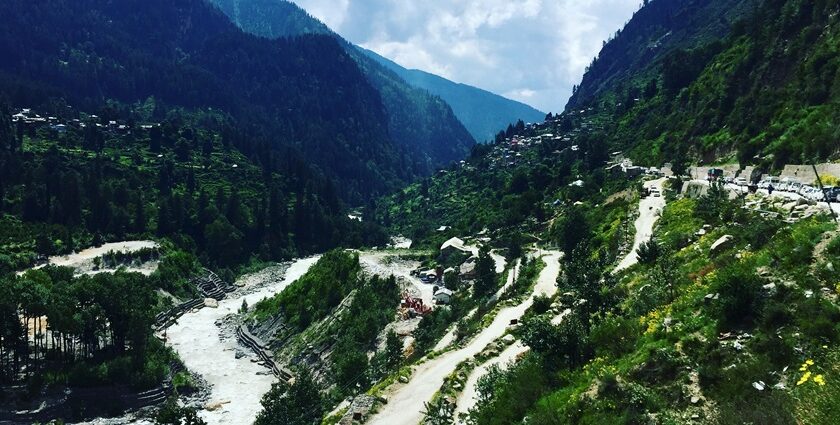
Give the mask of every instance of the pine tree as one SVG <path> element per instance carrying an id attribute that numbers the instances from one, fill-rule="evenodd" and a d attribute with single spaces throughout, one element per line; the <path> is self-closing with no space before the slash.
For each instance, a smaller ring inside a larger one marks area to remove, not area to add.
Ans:
<path id="1" fill-rule="evenodd" d="M 476 279 L 475 277 L 474 294 L 475 297 L 482 297 L 486 295 L 494 289 L 496 285 L 496 278 L 495 265 L 493 259 L 490 257 L 489 252 L 486 247 L 482 247 L 479 253 L 475 269 Z"/>

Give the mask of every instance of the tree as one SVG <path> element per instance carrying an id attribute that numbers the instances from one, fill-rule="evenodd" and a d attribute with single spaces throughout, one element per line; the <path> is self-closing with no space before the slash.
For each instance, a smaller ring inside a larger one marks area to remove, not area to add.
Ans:
<path id="1" fill-rule="evenodd" d="M 562 216 L 557 219 L 551 232 L 552 238 L 561 248 L 563 252 L 569 255 L 585 240 L 589 237 L 590 230 L 586 218 L 580 208 L 576 207 L 569 207 Z"/>
<path id="2" fill-rule="evenodd" d="M 455 406 L 446 401 L 444 397 L 438 397 L 434 401 L 424 403 L 425 408 L 424 412 L 425 419 L 423 423 L 427 425 L 449 425 L 453 423 L 452 419 L 454 414 Z"/>
<path id="3" fill-rule="evenodd" d="M 155 423 L 158 425 L 207 425 L 207 423 L 199 417 L 195 408 L 179 407 L 177 404 L 177 400 L 173 397 L 167 401 L 167 402 L 155 417 Z"/>
<path id="4" fill-rule="evenodd" d="M 282 381 L 274 384 L 269 392 L 263 397 L 262 402 L 263 409 L 256 418 L 255 425 L 310 425 L 321 422 L 324 407 L 323 398 L 317 385 L 308 371 L 304 369 L 299 372 L 292 384 Z"/>
<path id="5" fill-rule="evenodd" d="M 662 252 L 662 247 L 654 240 L 649 240 L 651 241 L 644 242 L 640 245 L 637 254 L 639 263 L 643 264 L 648 265 L 654 264 L 659 259 Z"/>
<path id="6" fill-rule="evenodd" d="M 580 365 L 585 359 L 587 338 L 585 329 L 577 314 L 568 315 L 558 326 L 552 324 L 550 318 L 543 316 L 539 316 L 526 320 L 523 324 L 523 330 L 522 339 L 525 344 L 539 354 L 545 357 L 550 363 L 565 360 L 567 367 L 571 368 Z"/>
<path id="7" fill-rule="evenodd" d="M 243 236 L 241 232 L 237 229 L 224 217 L 219 217 L 205 229 L 205 240 L 208 246 L 213 248 L 210 252 L 211 257 L 219 264 L 223 266 L 227 266 L 234 265 L 241 258 Z"/>
<path id="8" fill-rule="evenodd" d="M 149 136 L 150 134 L 149 146 L 150 150 L 155 153 L 159 153 L 161 151 L 163 134 L 160 126 L 155 126 L 150 129 Z"/>
<path id="9" fill-rule="evenodd" d="M 496 285 L 496 278 L 495 265 L 493 260 L 489 254 L 489 250 L 483 246 L 479 253 L 475 268 L 475 273 L 474 296 L 478 298 L 486 295 L 494 289 Z"/>
<path id="10" fill-rule="evenodd" d="M 398 367 L 401 363 L 403 359 L 403 345 L 396 333 L 391 329 L 386 336 L 386 347 L 385 349 L 387 366 L 392 369 Z"/>

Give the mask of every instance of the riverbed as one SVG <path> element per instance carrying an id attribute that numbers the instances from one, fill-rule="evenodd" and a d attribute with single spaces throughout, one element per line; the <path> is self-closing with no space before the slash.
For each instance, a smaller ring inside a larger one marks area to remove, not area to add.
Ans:
<path id="1" fill-rule="evenodd" d="M 218 308 L 206 308 L 185 315 L 167 331 L 167 345 L 174 349 L 189 370 L 201 376 L 210 386 L 209 406 L 214 404 L 218 407 L 212 411 L 204 409 L 198 413 L 209 425 L 228 424 L 244 425 L 252 423 L 261 408 L 260 402 L 263 395 L 268 392 L 276 379 L 269 369 L 256 363 L 255 354 L 239 345 L 231 330 L 218 326 L 216 322 L 229 315 L 237 313 L 245 300 L 251 306 L 263 299 L 279 293 L 308 271 L 318 258 L 314 257 L 293 262 L 281 280 L 264 283 L 252 292 L 247 287 L 228 295 L 227 299 L 220 302 Z M 237 359 L 237 351 L 246 354 Z"/>

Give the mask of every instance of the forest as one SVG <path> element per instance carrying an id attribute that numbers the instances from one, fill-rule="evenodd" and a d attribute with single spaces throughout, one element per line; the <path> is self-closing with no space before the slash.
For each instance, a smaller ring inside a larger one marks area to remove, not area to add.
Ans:
<path id="1" fill-rule="evenodd" d="M 378 226 L 349 219 L 332 183 L 308 168 L 302 160 L 290 156 L 270 167 L 251 162 L 229 142 L 227 116 L 210 112 L 173 111 L 161 122 L 142 121 L 142 112 L 132 111 L 139 120 L 116 125 L 102 118 L 66 107 L 60 125 L 11 120 L 12 110 L 3 106 L 0 116 L 0 328 L 0 378 L 3 384 L 27 384 L 27 394 L 2 394 L 22 401 L 39 399 L 46 389 L 67 386 L 75 388 L 118 384 L 146 391 L 172 379 L 179 366 L 179 359 L 151 334 L 155 315 L 171 307 L 172 302 L 161 290 L 183 300 L 198 297 L 198 290 L 191 281 L 206 265 L 230 282 L 248 268 L 327 250 L 333 247 L 384 244 L 387 236 Z M 43 263 L 48 255 L 63 255 L 105 242 L 154 238 L 161 248 L 128 255 L 109 254 L 95 260 L 95 264 L 114 269 L 136 257 L 157 262 L 156 271 L 149 276 L 125 272 L 76 275 L 72 269 L 50 267 L 14 274 Z"/>
<path id="2" fill-rule="evenodd" d="M 398 143 L 389 133 L 389 124 L 382 98 L 338 42 L 330 36 L 316 35 L 270 40 L 243 33 L 219 11 L 202 0 L 106 2 L 97 0 L 51 2 L 45 5 L 19 1 L 7 4 L 9 18 L 0 29 L 0 53 L 6 58 L 0 66 L 0 89 L 14 106 L 36 108 L 55 116 L 65 104 L 106 117 L 129 118 L 127 110 L 155 98 L 154 119 L 161 121 L 169 111 L 180 108 L 218 112 L 229 117 L 229 142 L 252 161 L 265 164 L 295 153 L 336 184 L 342 200 L 359 205 L 418 176 L 430 173 L 431 167 L 456 159 L 459 150 L 472 143 L 468 134 L 452 147 L 462 146 L 431 164 L 410 145 Z M 402 123 L 408 129 L 413 123 Z"/>

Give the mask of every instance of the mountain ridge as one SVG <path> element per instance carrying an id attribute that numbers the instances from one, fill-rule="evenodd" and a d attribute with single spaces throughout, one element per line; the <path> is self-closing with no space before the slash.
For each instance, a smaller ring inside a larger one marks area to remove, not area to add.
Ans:
<path id="1" fill-rule="evenodd" d="M 331 34 L 338 38 L 358 61 L 374 83 L 384 84 L 380 89 L 387 104 L 395 104 L 387 98 L 397 91 L 409 92 L 399 97 L 416 99 L 422 94 L 412 94 L 402 84 L 443 99 L 477 142 L 490 141 L 498 131 L 519 120 L 536 121 L 544 118 L 545 114 L 523 103 L 511 100 L 485 90 L 443 79 L 430 82 L 422 78 L 421 71 L 409 70 L 393 62 L 345 40 L 294 3 L 284 0 L 208 0 L 216 5 L 242 28 L 257 35 L 272 38 L 292 36 L 312 31 Z M 382 71 L 369 62 L 370 60 L 394 73 L 400 81 L 395 81 L 390 77 L 381 75 Z M 298 32 L 282 30 L 296 27 Z M 425 105 L 434 104 L 432 100 L 425 100 Z M 397 117 L 394 121 L 403 122 L 405 118 Z M 357 50 L 363 55 L 355 55 Z M 382 83 L 383 78 L 390 81 Z M 394 105 L 390 109 L 398 108 Z"/>

